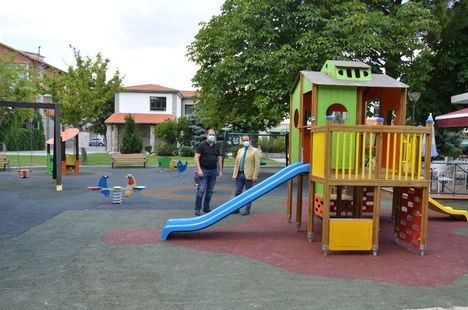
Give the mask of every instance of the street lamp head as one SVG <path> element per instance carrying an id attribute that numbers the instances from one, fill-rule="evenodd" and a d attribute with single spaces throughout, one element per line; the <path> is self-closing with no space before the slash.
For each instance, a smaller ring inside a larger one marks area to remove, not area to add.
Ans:
<path id="1" fill-rule="evenodd" d="M 409 91 L 408 94 L 408 96 L 411 102 L 415 103 L 419 100 L 421 93 L 416 91 Z"/>

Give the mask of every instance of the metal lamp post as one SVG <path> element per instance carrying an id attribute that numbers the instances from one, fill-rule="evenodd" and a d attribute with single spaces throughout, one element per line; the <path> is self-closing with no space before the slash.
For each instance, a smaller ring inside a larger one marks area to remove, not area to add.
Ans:
<path id="1" fill-rule="evenodd" d="M 412 103 L 412 124 L 414 127 L 415 123 L 415 106 L 420 97 L 421 93 L 416 91 L 409 91 L 408 94 L 408 96 L 410 100 Z"/>

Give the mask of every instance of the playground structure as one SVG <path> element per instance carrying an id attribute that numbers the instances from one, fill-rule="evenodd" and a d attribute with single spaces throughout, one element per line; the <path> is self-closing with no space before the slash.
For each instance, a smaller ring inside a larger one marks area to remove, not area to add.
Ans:
<path id="1" fill-rule="evenodd" d="M 56 191 L 62 191 L 62 169 L 59 156 L 55 156 L 55 154 L 61 154 L 61 147 L 62 147 L 60 131 L 61 131 L 61 110 L 60 105 L 52 103 L 25 102 L 0 101 L 0 107 L 24 108 L 35 109 L 45 109 L 54 110 L 54 139 L 57 139 L 58 143 L 54 145 L 53 170 L 52 177 L 56 182 Z"/>
<path id="2" fill-rule="evenodd" d="M 132 174 L 128 174 L 125 176 L 127 183 L 127 187 L 117 186 L 113 186 L 111 189 L 108 184 L 108 180 L 110 177 L 105 173 L 99 180 L 97 186 L 89 186 L 88 189 L 92 191 L 99 191 L 104 197 L 108 198 L 112 195 L 112 204 L 121 204 L 123 200 L 123 194 L 125 194 L 125 197 L 130 197 L 133 193 L 137 191 L 141 191 L 147 187 L 143 185 L 137 185 L 136 179 Z"/>
<path id="3" fill-rule="evenodd" d="M 384 74 L 372 74 L 369 66 L 361 62 L 339 61 L 327 61 L 320 72 L 302 71 L 292 89 L 290 109 L 291 120 L 289 138 L 289 165 L 270 177 L 223 204 L 211 212 L 200 217 L 168 220 L 161 234 L 161 239 L 166 240 L 172 233 L 201 230 L 215 224 L 246 204 L 264 195 L 284 182 L 288 182 L 287 217 L 291 221 L 293 202 L 293 178 L 297 177 L 296 206 L 296 226 L 299 231 L 301 226 L 303 186 L 304 175 L 308 173 L 309 197 L 308 202 L 307 235 L 309 241 L 313 241 L 314 216 L 322 220 L 322 251 L 326 255 L 331 251 L 372 251 L 373 255 L 377 255 L 379 247 L 381 188 L 392 189 L 392 218 L 394 222 L 393 234 L 396 242 L 423 255 L 427 248 L 427 234 L 428 204 L 435 205 L 429 194 L 432 131 L 433 121 L 429 118 L 425 127 L 406 126 L 406 99 L 408 86 Z M 385 117 L 366 118 L 367 110 L 371 107 Z M 432 208 L 450 215 L 450 209 L 438 207 Z"/>
<path id="4" fill-rule="evenodd" d="M 369 66 L 360 62 L 327 60 L 320 72 L 301 71 L 291 93 L 290 156 L 291 163 L 297 162 L 312 163 L 308 177 L 309 193 L 307 225 L 307 234 L 309 241 L 313 241 L 314 217 L 322 219 L 322 250 L 325 255 L 330 251 L 371 251 L 376 256 L 379 248 L 380 192 L 382 187 L 393 187 L 392 215 L 394 222 L 394 237 L 397 242 L 424 254 L 427 247 L 427 219 L 429 194 L 432 122 L 428 121 L 425 127 L 406 126 L 406 99 L 408 86 L 384 74 L 372 74 Z M 297 181 L 296 206 L 296 225 L 299 230 L 301 223 L 303 176 L 299 176 Z M 291 220 L 293 200 L 293 180 L 288 183 L 288 220 Z M 366 115 L 369 107 L 385 118 L 374 118 L 374 124 L 366 124 Z M 423 161 L 422 152 L 424 144 L 426 156 Z"/>
<path id="5" fill-rule="evenodd" d="M 182 161 L 180 160 L 175 160 L 169 157 L 163 156 L 158 159 L 158 167 L 160 168 L 160 172 L 164 172 L 167 170 L 172 171 L 176 171 L 178 172 L 178 176 L 181 176 L 183 172 L 184 173 L 188 166 L 188 162 L 182 163 Z"/>
<path id="6" fill-rule="evenodd" d="M 79 155 L 79 130 L 76 128 L 70 128 L 62 131 L 61 136 L 62 143 L 60 156 L 58 156 L 61 164 L 61 168 L 63 175 L 70 174 L 70 173 L 77 174 L 80 172 Z M 47 141 L 47 173 L 52 175 L 53 171 L 53 157 L 51 154 L 51 145 L 54 145 L 54 138 L 52 138 Z M 72 140 L 73 142 L 73 154 L 66 154 L 66 142 Z"/>

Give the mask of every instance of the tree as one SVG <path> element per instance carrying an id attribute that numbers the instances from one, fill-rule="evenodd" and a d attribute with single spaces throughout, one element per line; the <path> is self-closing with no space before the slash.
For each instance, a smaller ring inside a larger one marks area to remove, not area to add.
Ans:
<path id="1" fill-rule="evenodd" d="M 247 131 L 260 130 L 278 124 L 288 114 L 289 100 L 289 91 L 300 70 L 319 70 L 326 59 L 341 59 L 360 60 L 370 64 L 374 70 L 385 70 L 388 75 L 405 80 L 419 82 L 431 68 L 423 56 L 427 50 L 424 40 L 425 31 L 436 27 L 430 11 L 419 2 L 385 1 L 343 1 L 263 0 L 254 2 L 247 0 L 227 0 L 223 5 L 221 14 L 212 18 L 208 23 L 203 24 L 195 39 L 188 47 L 188 56 L 200 67 L 193 79 L 194 84 L 199 90 L 197 112 L 203 124 L 220 128 L 230 123 L 235 130 Z M 420 75 L 414 76 L 410 74 L 416 65 Z"/>
<path id="2" fill-rule="evenodd" d="M 0 107 L 0 141 L 6 144 L 8 150 L 17 150 L 42 149 L 44 144 L 44 132 L 35 128 L 36 126 L 40 128 L 40 118 L 32 109 L 20 108 L 10 108 Z M 0 100 L 11 101 L 23 101 L 32 102 L 37 91 L 35 87 L 37 78 L 36 72 L 25 67 L 13 63 L 15 57 L 15 53 L 7 53 L 2 57 L 0 57 Z M 27 127 L 26 123 L 36 125 Z M 31 137 L 33 137 L 33 146 L 30 142 Z"/>
<path id="3" fill-rule="evenodd" d="M 77 127 L 81 127 L 90 122 L 94 131 L 101 134 L 105 134 L 106 128 L 103 121 L 114 112 L 113 100 L 115 93 L 121 89 L 122 83 L 122 79 L 118 70 L 108 79 L 108 74 L 110 59 L 104 58 L 99 52 L 93 60 L 90 56 L 82 57 L 80 51 L 71 46 L 76 62 L 75 66 L 69 66 L 66 75 L 56 76 L 45 79 L 45 90 L 53 95 L 54 101 L 60 103 L 62 108 L 62 119 L 64 123 Z"/>
<path id="4" fill-rule="evenodd" d="M 468 1 L 439 1 L 432 9 L 441 26 L 440 31 L 433 32 L 429 45 L 433 53 L 428 58 L 434 70 L 430 73 L 428 81 L 425 86 L 417 105 L 416 114 L 416 121 L 423 124 L 430 112 L 435 116 L 447 113 L 463 108 L 464 107 L 450 104 L 451 96 L 468 91 L 468 55 L 467 51 L 468 41 L 468 20 L 466 17 L 468 13 Z M 455 138 L 460 136 L 460 132 L 461 128 L 438 128 L 436 119 L 436 135 L 437 149 L 441 155 L 454 156 L 460 152 L 459 146 L 461 142 Z"/>
<path id="5" fill-rule="evenodd" d="M 123 137 L 122 144 L 120 148 L 120 151 L 122 154 L 139 153 L 143 150 L 143 143 L 142 139 L 137 131 L 135 123 L 133 118 L 129 113 L 125 118 L 125 124 Z"/>
<path id="6" fill-rule="evenodd" d="M 188 145 L 191 139 L 190 128 L 190 120 L 185 117 L 180 117 L 179 119 L 173 120 L 168 119 L 161 123 L 156 126 L 155 130 L 155 134 L 159 139 L 165 143 L 173 146 L 182 145 Z"/>

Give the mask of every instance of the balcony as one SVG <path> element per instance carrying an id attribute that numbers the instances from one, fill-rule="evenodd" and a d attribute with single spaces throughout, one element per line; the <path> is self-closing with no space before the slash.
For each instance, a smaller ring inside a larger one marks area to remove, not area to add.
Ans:
<path id="1" fill-rule="evenodd" d="M 411 186 L 422 187 L 428 186 L 430 177 L 429 169 L 424 163 L 422 152 L 424 146 L 425 152 L 430 154 L 431 134 L 432 123 L 425 127 L 403 126 L 384 126 L 381 121 L 374 125 L 336 125 L 329 122 L 323 126 L 309 126 L 303 129 L 310 131 L 311 139 L 311 166 L 310 180 L 331 185 Z"/>

